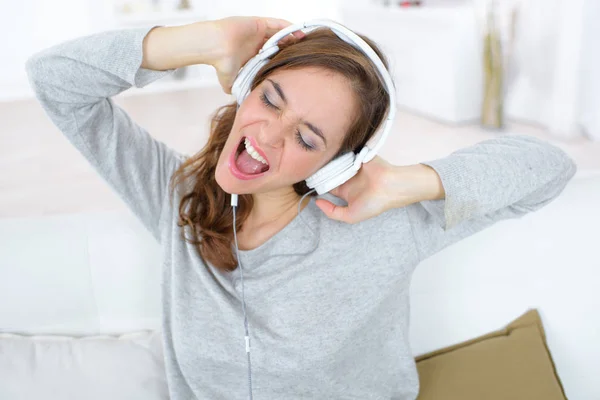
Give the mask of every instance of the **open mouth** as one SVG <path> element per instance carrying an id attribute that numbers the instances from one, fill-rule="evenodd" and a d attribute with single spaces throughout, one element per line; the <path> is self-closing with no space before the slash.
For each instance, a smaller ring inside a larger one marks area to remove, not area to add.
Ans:
<path id="1" fill-rule="evenodd" d="M 237 150 L 235 155 L 236 161 L 237 159 L 241 153 L 245 148 L 245 142 L 246 138 L 244 137 L 243 136 L 238 145 Z"/>
<path id="2" fill-rule="evenodd" d="M 269 165 L 268 160 L 253 147 L 250 139 L 246 137 L 243 137 L 240 142 L 236 150 L 232 164 L 232 171 L 244 179 L 247 179 L 261 175 L 269 170 Z"/>

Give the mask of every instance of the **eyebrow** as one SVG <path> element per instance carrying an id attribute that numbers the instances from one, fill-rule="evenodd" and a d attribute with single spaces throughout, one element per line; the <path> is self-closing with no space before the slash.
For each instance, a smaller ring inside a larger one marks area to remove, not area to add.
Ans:
<path id="1" fill-rule="evenodd" d="M 324 141 L 323 142 L 327 145 L 327 143 L 326 139 L 324 135 L 320 129 L 314 125 L 306 121 L 302 121 L 304 125 L 305 125 Z M 281 87 L 280 84 L 275 81 L 271 79 L 267 78 L 266 80 L 270 82 L 273 86 L 275 90 L 281 98 L 286 105 L 287 105 L 287 100 Z"/>

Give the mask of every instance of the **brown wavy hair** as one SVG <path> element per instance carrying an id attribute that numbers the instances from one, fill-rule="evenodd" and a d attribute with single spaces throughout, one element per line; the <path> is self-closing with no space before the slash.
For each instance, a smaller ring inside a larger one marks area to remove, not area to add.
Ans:
<path id="1" fill-rule="evenodd" d="M 201 151 L 187 158 L 172 176 L 170 183 L 171 200 L 175 188 L 179 186 L 182 196 L 180 201 L 178 225 L 184 240 L 196 246 L 202 258 L 217 268 L 226 271 L 236 270 L 237 262 L 233 245 L 233 210 L 230 204 L 230 195 L 222 190 L 215 178 L 217 162 L 233 125 L 238 104 L 232 103 L 219 108 L 212 117 L 208 142 Z M 351 85 L 358 101 L 359 110 L 338 152 L 334 158 L 346 152 L 360 150 L 382 123 L 389 108 L 389 101 L 385 88 L 379 79 L 377 70 L 363 53 L 339 38 L 329 28 L 317 28 L 298 41 L 280 46 L 280 50 L 257 74 L 252 84 L 252 90 L 274 71 L 296 69 L 307 67 L 319 67 L 343 75 Z M 239 195 L 235 229 L 241 229 L 253 206 L 252 194 Z M 373 48 L 388 69 L 388 62 L 376 44 L 367 37 L 359 35 Z M 303 195 L 310 191 L 303 180 L 293 185 L 296 194 Z M 191 232 L 191 238 L 186 237 L 184 231 L 187 226 Z"/>

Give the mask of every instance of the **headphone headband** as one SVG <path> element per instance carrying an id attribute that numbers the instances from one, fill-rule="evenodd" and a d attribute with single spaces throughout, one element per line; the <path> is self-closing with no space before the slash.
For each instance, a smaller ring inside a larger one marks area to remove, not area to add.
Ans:
<path id="1" fill-rule="evenodd" d="M 395 88 L 391 77 L 383 62 L 372 48 L 358 35 L 342 25 L 333 21 L 325 19 L 317 19 L 289 26 L 279 31 L 267 40 L 256 56 L 249 60 L 239 72 L 232 86 L 232 93 L 236 98 L 238 105 L 249 95 L 254 78 L 260 69 L 268 62 L 269 58 L 279 51 L 278 44 L 280 40 L 297 31 L 302 31 L 306 33 L 320 27 L 326 27 L 332 30 L 338 37 L 365 54 L 376 68 L 380 79 L 385 88 L 388 95 L 390 104 L 388 113 L 377 133 L 368 141 L 358 154 L 353 153 L 354 159 L 335 160 L 306 180 L 308 187 L 316 187 L 319 194 L 326 192 L 353 176 L 360 168 L 362 164 L 371 161 L 380 149 L 390 132 L 396 111 L 396 97 Z M 340 174 L 339 169 L 346 171 Z"/>
<path id="2" fill-rule="evenodd" d="M 232 92 L 237 98 L 240 104 L 250 92 L 250 86 L 255 75 L 258 71 L 268 60 L 273 54 L 279 51 L 278 42 L 287 36 L 297 31 L 302 31 L 306 33 L 320 27 L 328 27 L 340 38 L 365 54 L 377 69 L 380 78 L 385 87 L 389 97 L 390 105 L 388 114 L 379 130 L 380 134 L 374 135 L 367 143 L 365 147 L 369 149 L 361 162 L 365 163 L 371 160 L 377 153 L 389 134 L 395 116 L 396 106 L 395 88 L 388 70 L 372 48 L 358 35 L 339 23 L 325 19 L 317 19 L 289 26 L 279 31 L 267 40 L 257 55 L 244 66 L 236 78 L 237 88 L 235 82 Z"/>

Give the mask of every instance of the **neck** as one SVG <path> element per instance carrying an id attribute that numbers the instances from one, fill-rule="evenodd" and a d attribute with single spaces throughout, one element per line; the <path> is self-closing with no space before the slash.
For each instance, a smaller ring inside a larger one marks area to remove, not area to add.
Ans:
<path id="1" fill-rule="evenodd" d="M 254 205 L 250 214 L 248 220 L 252 225 L 268 224 L 283 219 L 292 219 L 297 213 L 298 204 L 301 197 L 291 187 L 266 193 L 253 194 Z M 306 199 L 301 207 L 301 210 L 307 204 Z"/>
<path id="2" fill-rule="evenodd" d="M 298 204 L 301 197 L 291 187 L 290 190 L 279 190 L 275 192 L 253 194 L 254 205 L 251 211 L 238 234 L 239 245 L 241 250 L 250 250 L 259 246 L 290 223 L 298 214 Z M 308 203 L 311 199 L 307 197 L 300 208 L 302 210 Z"/>

